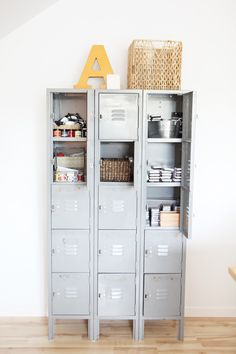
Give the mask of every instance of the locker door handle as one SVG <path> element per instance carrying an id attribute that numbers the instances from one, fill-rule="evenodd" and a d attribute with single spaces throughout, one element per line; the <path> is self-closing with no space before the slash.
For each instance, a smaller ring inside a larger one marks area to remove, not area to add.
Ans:
<path id="1" fill-rule="evenodd" d="M 98 298 L 101 299 L 101 293 L 98 293 Z"/>
<path id="2" fill-rule="evenodd" d="M 100 255 L 102 254 L 102 250 L 100 248 L 98 251 L 99 256 Z"/>
<path id="3" fill-rule="evenodd" d="M 99 210 L 102 210 L 102 206 L 100 204 L 99 206 Z"/>
<path id="4" fill-rule="evenodd" d="M 148 294 L 145 294 L 144 297 L 146 300 L 148 298 Z"/>
<path id="5" fill-rule="evenodd" d="M 51 207 L 51 212 L 55 212 L 55 206 L 53 204 Z"/>
<path id="6" fill-rule="evenodd" d="M 102 114 L 100 114 L 99 117 L 101 120 L 103 118 Z"/>

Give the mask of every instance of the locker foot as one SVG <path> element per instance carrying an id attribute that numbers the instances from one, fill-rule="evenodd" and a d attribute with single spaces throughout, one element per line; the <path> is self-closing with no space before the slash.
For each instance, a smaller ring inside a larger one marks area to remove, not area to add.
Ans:
<path id="1" fill-rule="evenodd" d="M 144 321 L 145 320 L 141 319 L 139 325 L 139 340 L 143 340 L 144 338 Z"/>
<path id="2" fill-rule="evenodd" d="M 55 322 L 53 318 L 51 317 L 49 317 L 48 320 L 48 340 L 53 340 L 54 338 L 54 330 Z"/>
<path id="3" fill-rule="evenodd" d="M 178 340 L 183 340 L 184 338 L 184 319 L 182 319 L 177 322 L 179 322 L 178 325 Z"/>
<path id="4" fill-rule="evenodd" d="M 88 320 L 88 337 L 92 342 L 94 339 L 94 335 L 93 326 L 93 322 L 92 320 Z"/>
<path id="5" fill-rule="evenodd" d="M 138 326 L 138 322 L 137 320 L 133 320 L 133 338 L 134 340 L 138 340 L 139 338 L 139 332 L 138 334 L 139 330 Z"/>
<path id="6" fill-rule="evenodd" d="M 99 325 L 99 321 L 100 320 L 96 319 L 94 321 L 94 336 L 93 340 L 95 341 L 99 339 L 100 331 Z"/>

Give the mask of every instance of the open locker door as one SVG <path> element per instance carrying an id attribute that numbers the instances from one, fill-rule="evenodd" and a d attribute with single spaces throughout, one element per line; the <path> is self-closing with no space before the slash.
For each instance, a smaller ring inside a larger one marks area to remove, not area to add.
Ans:
<path id="1" fill-rule="evenodd" d="M 183 95 L 183 121 L 182 144 L 182 175 L 181 198 L 181 211 L 180 228 L 182 233 L 188 238 L 190 238 L 192 233 L 193 199 L 193 176 L 194 160 L 193 162 L 194 154 L 194 144 L 195 122 L 196 118 L 195 109 L 195 92 L 190 92 Z"/>

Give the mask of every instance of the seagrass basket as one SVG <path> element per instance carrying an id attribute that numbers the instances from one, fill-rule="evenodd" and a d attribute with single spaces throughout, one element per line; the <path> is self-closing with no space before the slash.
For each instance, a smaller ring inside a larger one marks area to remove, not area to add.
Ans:
<path id="1" fill-rule="evenodd" d="M 172 90 L 177 90 L 181 88 L 181 77 L 182 55 L 182 42 L 175 41 L 147 40 L 134 40 L 129 48 L 128 55 L 128 88 L 133 89 L 149 89 Z"/>
<path id="2" fill-rule="evenodd" d="M 117 158 L 102 158 L 100 162 L 100 180 L 104 182 L 131 182 L 133 178 L 133 172 L 132 174 L 133 168 L 132 169 L 133 164 L 132 159 L 127 158 L 123 159 Z"/>

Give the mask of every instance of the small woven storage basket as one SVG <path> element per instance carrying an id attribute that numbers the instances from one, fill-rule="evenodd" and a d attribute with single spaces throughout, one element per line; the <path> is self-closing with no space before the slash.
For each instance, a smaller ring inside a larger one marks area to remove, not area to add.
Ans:
<path id="1" fill-rule="evenodd" d="M 100 180 L 104 182 L 131 182 L 133 177 L 132 174 L 132 161 L 128 158 L 123 159 L 115 158 L 102 158 L 100 164 Z"/>
<path id="2" fill-rule="evenodd" d="M 128 57 L 128 88 L 133 89 L 165 89 L 178 90 L 181 86 L 181 76 L 182 54 L 182 42 L 172 41 L 163 41 L 157 40 L 153 41 L 149 40 L 134 40 L 129 48 Z"/>

